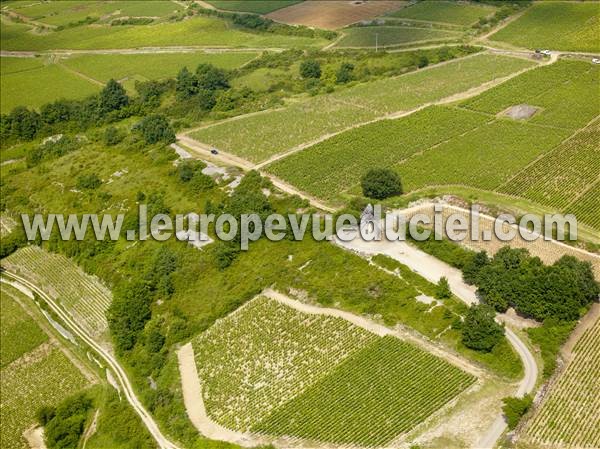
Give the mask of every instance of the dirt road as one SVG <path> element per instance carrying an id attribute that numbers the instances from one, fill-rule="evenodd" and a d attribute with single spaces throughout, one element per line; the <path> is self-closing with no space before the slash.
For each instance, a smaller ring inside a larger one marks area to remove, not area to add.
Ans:
<path id="1" fill-rule="evenodd" d="M 181 449 L 168 440 L 162 433 L 154 420 L 141 403 L 135 394 L 135 392 L 125 372 L 118 362 L 111 354 L 88 335 L 85 330 L 70 317 L 53 299 L 37 286 L 21 276 L 6 271 L 2 274 L 14 283 L 19 285 L 19 290 L 26 292 L 27 296 L 33 297 L 32 291 L 42 298 L 48 305 L 53 312 L 62 320 L 65 325 L 72 333 L 76 335 L 101 357 L 112 371 L 121 386 L 127 400 L 140 417 L 143 423 L 156 441 L 160 449 Z"/>

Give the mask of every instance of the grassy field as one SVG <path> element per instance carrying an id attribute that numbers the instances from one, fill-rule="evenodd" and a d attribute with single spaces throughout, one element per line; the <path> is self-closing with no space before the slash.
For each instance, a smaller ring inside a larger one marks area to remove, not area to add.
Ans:
<path id="1" fill-rule="evenodd" d="M 389 47 L 427 41 L 433 41 L 450 40 L 459 38 L 460 34 L 455 32 L 443 30 L 410 27 L 390 26 L 363 26 L 344 29 L 345 36 L 336 44 L 336 47 L 375 47 L 377 42 L 378 48 Z"/>
<path id="2" fill-rule="evenodd" d="M 464 26 L 468 26 L 475 23 L 482 17 L 486 17 L 492 14 L 496 9 L 490 6 L 471 3 L 458 3 L 447 1 L 428 1 L 426 0 L 402 9 L 389 15 L 391 16 L 421 21 L 447 23 Z"/>
<path id="3" fill-rule="evenodd" d="M 2 283 L 2 318 L 0 327 L 2 332 L 2 353 L 4 358 L 5 344 L 14 349 L 13 343 L 18 344 L 23 352 L 21 356 L 0 369 L 0 389 L 2 393 L 0 412 L 0 420 L 2 424 L 2 431 L 0 435 L 0 446 L 4 448 L 25 449 L 29 447 L 21 434 L 36 422 L 35 413 L 42 405 L 55 405 L 66 397 L 85 387 L 89 383 L 86 379 L 61 350 L 51 343 L 44 343 L 48 338 L 37 325 L 12 298 L 19 298 L 25 301 L 32 301 L 14 289 Z M 15 342 L 27 338 L 28 346 L 21 342 Z M 38 335 L 32 340 L 34 334 Z"/>
<path id="4" fill-rule="evenodd" d="M 1 69 L 0 82 L 2 93 L 1 113 L 7 113 L 17 106 L 25 106 L 37 108 L 44 104 L 61 98 L 74 99 L 80 99 L 100 91 L 101 87 L 72 73 L 56 64 L 44 65 L 39 58 L 32 59 L 0 57 L 2 65 Z"/>
<path id="5" fill-rule="evenodd" d="M 131 77 L 139 77 L 150 80 L 174 77 L 182 67 L 187 66 L 192 72 L 201 63 L 208 63 L 224 69 L 233 69 L 239 67 L 256 57 L 258 53 L 233 52 L 229 53 L 199 53 L 142 54 L 122 55 L 80 55 L 62 59 L 61 63 L 70 68 L 102 82 L 107 82 L 110 78 L 119 79 Z"/>
<path id="6" fill-rule="evenodd" d="M 300 2 L 302 0 L 259 0 L 247 1 L 225 0 L 209 0 L 208 3 L 219 9 L 231 11 L 247 12 L 259 14 L 267 14 L 276 10 L 284 8 Z"/>
<path id="7" fill-rule="evenodd" d="M 17 272 L 36 282 L 50 294 L 60 299 L 60 304 L 86 328 L 92 335 L 101 335 L 107 328 L 105 313 L 111 301 L 111 292 L 97 280 L 86 274 L 72 261 L 61 255 L 46 252 L 35 246 L 29 246 L 22 249 L 3 260 L 3 264 L 12 268 Z"/>
<path id="8" fill-rule="evenodd" d="M 26 1 L 9 4 L 9 9 L 36 21 L 55 26 L 65 25 L 83 20 L 89 17 L 99 19 L 106 16 L 113 18 L 120 17 L 161 17 L 183 9 L 181 5 L 169 0 L 154 0 L 150 2 L 126 1 L 113 1 L 109 2 L 93 1 L 56 1 L 37 3 Z"/>
<path id="9" fill-rule="evenodd" d="M 563 448 L 600 447 L 600 395 L 596 394 L 600 389 L 600 378 L 597 374 L 600 370 L 600 319 L 595 324 L 585 332 L 575 346 L 572 359 L 545 397 L 539 408 L 525 430 L 524 442 L 536 447 L 559 447 Z"/>
<path id="10" fill-rule="evenodd" d="M 575 130 L 583 127 L 600 113 L 600 99 L 596 96 L 590 97 L 590 92 L 594 91 L 600 82 L 600 67 L 583 61 L 562 60 L 526 73 L 462 103 L 461 107 L 494 115 L 498 114 L 511 106 L 522 104 L 528 104 L 541 109 L 527 121 L 532 123 Z"/>
<path id="11" fill-rule="evenodd" d="M 523 16 L 491 36 L 490 40 L 506 42 L 510 44 L 531 49 L 544 48 L 555 50 L 590 52 L 600 52 L 600 41 L 598 37 L 598 28 L 600 24 L 600 9 L 597 2 L 537 2 L 527 10 Z"/>
<path id="12" fill-rule="evenodd" d="M 240 431 L 252 430 L 273 435 L 285 435 L 326 442 L 368 445 L 381 444 L 412 428 L 466 388 L 476 379 L 442 360 L 393 337 L 381 338 L 340 318 L 304 313 L 271 299 L 259 297 L 217 323 L 193 341 L 206 408 L 211 417 L 224 426 Z M 432 391 L 433 379 L 442 380 L 439 388 Z M 364 388 L 369 379 L 379 379 L 369 388 Z M 349 413 L 358 406 L 362 413 Z M 352 398 L 351 403 L 343 398 Z"/>
<path id="13" fill-rule="evenodd" d="M 39 51 L 57 49 L 103 49 L 160 46 L 200 46 L 223 47 L 284 47 L 305 48 L 313 46 L 323 46 L 328 42 L 323 39 L 314 39 L 302 37 L 280 35 L 271 33 L 252 33 L 233 28 L 225 20 L 209 17 L 195 17 L 188 20 L 178 22 L 154 24 L 142 26 L 118 26 L 100 25 L 82 26 L 40 34 L 29 32 L 29 26 L 12 23 L 2 18 L 1 39 L 4 50 L 35 50 Z"/>
<path id="14" fill-rule="evenodd" d="M 204 402 L 211 417 L 221 425 L 244 432 L 260 422 L 280 404 L 288 401 L 321 378 L 341 361 L 376 339 L 375 335 L 340 318 L 305 314 L 266 297 L 258 297 L 223 320 L 219 321 L 204 333 L 194 340 L 194 350 L 203 388 Z"/>
<path id="15" fill-rule="evenodd" d="M 347 358 L 326 377 L 310 387 L 301 395 L 293 399 L 275 411 L 268 419 L 256 426 L 255 430 L 270 434 L 291 436 L 348 445 L 375 446 L 387 444 L 400 434 L 409 431 L 473 383 L 476 379 L 446 362 L 396 338 L 387 336 L 378 339 L 357 353 Z"/>
<path id="16" fill-rule="evenodd" d="M 477 55 L 401 76 L 357 85 L 332 94 L 300 101 L 282 109 L 269 111 L 204 128 L 190 135 L 196 139 L 255 162 L 262 161 L 275 154 L 316 139 L 326 134 L 340 131 L 351 126 L 397 111 L 409 110 L 425 103 L 438 100 L 530 66 L 531 62 L 519 58 L 487 55 Z M 281 129 L 287 130 L 282 136 Z"/>

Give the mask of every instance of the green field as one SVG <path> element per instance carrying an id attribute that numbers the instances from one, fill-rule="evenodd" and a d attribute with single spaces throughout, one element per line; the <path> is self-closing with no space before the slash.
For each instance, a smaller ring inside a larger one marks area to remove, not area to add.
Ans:
<path id="1" fill-rule="evenodd" d="M 61 60 L 61 63 L 94 79 L 105 82 L 111 78 L 120 79 L 131 77 L 139 77 L 150 80 L 170 77 L 174 78 L 180 69 L 186 65 L 192 72 L 201 63 L 208 63 L 224 69 L 233 69 L 239 67 L 256 57 L 258 53 L 235 52 L 229 53 L 199 53 L 177 53 L 114 55 L 86 55 L 74 56 Z"/>
<path id="2" fill-rule="evenodd" d="M 567 141 L 517 175 L 497 191 L 504 193 L 524 197 L 537 203 L 548 206 L 556 210 L 562 210 L 587 190 L 593 182 L 599 180 L 600 166 L 600 121 L 597 121 L 576 134 Z"/>
<path id="3" fill-rule="evenodd" d="M 72 99 L 80 99 L 100 91 L 101 87 L 68 71 L 56 64 L 43 65 L 40 59 L 11 58 L 1 57 L 1 68 L 0 83 L 2 92 L 1 113 L 7 113 L 17 106 L 25 106 L 37 108 L 44 104 L 61 98 Z"/>
<path id="4" fill-rule="evenodd" d="M 3 368 L 26 353 L 48 340 L 48 336 L 42 331 L 36 323 L 23 309 L 16 301 L 15 298 L 19 298 L 23 300 L 29 300 L 21 295 L 17 295 L 16 290 L 8 287 L 2 282 L 2 294 L 0 298 L 0 314 L 2 318 L 2 324 L 0 327 L 0 333 L 2 344 L 0 347 L 0 368 Z"/>
<path id="5" fill-rule="evenodd" d="M 575 130 L 583 127 L 600 113 L 600 99 L 596 96 L 590 94 L 596 90 L 600 82 L 600 67 L 586 62 L 578 61 L 561 60 L 553 64 L 530 71 L 462 103 L 461 107 L 494 115 L 498 114 L 511 106 L 522 104 L 537 106 L 541 110 L 527 121 L 533 123 Z"/>
<path id="6" fill-rule="evenodd" d="M 373 445 L 385 443 L 401 433 L 408 431 L 466 388 L 476 379 L 446 362 L 394 337 L 379 337 L 341 318 L 304 313 L 270 298 L 258 297 L 213 326 L 194 340 L 196 360 L 203 389 L 203 399 L 209 415 L 220 425 L 243 432 L 249 430 L 272 435 L 284 435 L 331 443 Z M 440 380 L 434 388 L 434 379 Z"/>
<path id="7" fill-rule="evenodd" d="M 463 2 L 459 3 L 447 1 L 430 1 L 426 0 L 412 5 L 390 14 L 390 16 L 421 21 L 446 23 L 464 26 L 472 25 L 482 17 L 486 17 L 492 14 L 496 9 L 490 6 Z"/>
<path id="8" fill-rule="evenodd" d="M 54 26 L 67 25 L 90 17 L 98 19 L 107 16 L 111 18 L 122 17 L 138 17 L 142 16 L 161 17 L 183 9 L 181 5 L 169 0 L 155 0 L 147 2 L 131 1 L 113 1 L 109 2 L 93 1 L 55 1 L 39 3 L 24 1 L 8 4 L 9 9 L 37 21 Z"/>
<path id="9" fill-rule="evenodd" d="M 264 421 L 256 426 L 254 430 L 274 435 L 283 435 L 342 444 L 366 446 L 380 446 L 390 442 L 400 434 L 412 429 L 473 383 L 475 378 L 442 360 L 394 337 L 388 336 L 379 339 L 344 361 L 325 378 L 308 388 L 306 392 L 282 406 Z"/>
<path id="10" fill-rule="evenodd" d="M 555 50 L 590 52 L 600 52 L 600 40 L 598 36 L 598 30 L 600 26 L 600 8 L 597 2 L 536 2 L 527 10 L 523 16 L 491 36 L 490 40 L 506 42 L 510 44 L 531 49 L 544 48 Z"/>
<path id="11" fill-rule="evenodd" d="M 121 26 L 99 25 L 82 26 L 40 34 L 29 32 L 29 26 L 10 22 L 2 18 L 1 37 L 3 50 L 35 50 L 39 51 L 57 49 L 105 49 L 159 46 L 200 46 L 223 47 L 264 47 L 303 48 L 326 45 L 327 41 L 323 39 L 315 39 L 303 37 L 280 35 L 272 33 L 253 33 L 234 28 L 225 20 L 209 17 L 195 17 L 185 21 L 153 24 L 142 26 Z"/>
<path id="12" fill-rule="evenodd" d="M 16 349 L 16 344 L 22 353 L 20 357 L 5 365 L 0 369 L 0 389 L 2 393 L 0 411 L 0 420 L 2 424 L 2 431 L 0 435 L 0 448 L 25 449 L 29 447 L 21 434 L 36 422 L 35 415 L 39 407 L 46 405 L 54 405 L 88 385 L 88 381 L 63 352 L 53 344 L 44 343 L 48 338 L 37 325 L 12 298 L 18 298 L 23 301 L 32 301 L 14 289 L 2 283 L 2 317 L 0 326 L 2 338 L 2 357 L 5 357 L 5 345 L 9 345 L 9 351 Z M 20 339 L 26 340 L 19 343 Z"/>
<path id="13" fill-rule="evenodd" d="M 361 84 L 335 93 L 297 102 L 283 109 L 269 111 L 204 128 L 190 134 L 193 138 L 255 162 L 262 161 L 273 155 L 301 144 L 308 143 L 326 134 L 340 131 L 353 125 L 395 112 L 408 110 L 466 90 L 491 80 L 531 66 L 531 62 L 516 58 L 484 54 L 465 58 L 405 75 Z"/>
<path id="14" fill-rule="evenodd" d="M 484 124 L 489 119 L 484 114 L 464 112 L 444 107 L 434 106 L 406 117 L 394 120 L 384 120 L 345 132 L 274 163 L 267 168 L 269 172 L 318 197 L 331 200 L 349 187 L 357 185 L 362 175 L 371 167 L 386 167 L 394 165 L 416 152 L 432 146 Z"/>
<path id="15" fill-rule="evenodd" d="M 596 183 L 580 197 L 566 208 L 566 212 L 574 214 L 579 221 L 590 226 L 599 231 L 600 231 L 600 201 L 597 200 L 600 198 L 600 182 L 596 181 Z"/>
<path id="16" fill-rule="evenodd" d="M 281 403 L 288 401 L 321 378 L 342 360 L 377 339 L 375 335 L 341 318 L 305 314 L 267 297 L 258 297 L 225 319 L 218 322 L 193 341 L 199 375 L 202 381 L 205 406 L 213 419 L 221 425 L 244 432 L 260 422 Z M 335 334 L 335 343 L 331 340 Z"/>
<path id="17" fill-rule="evenodd" d="M 388 47 L 430 41 L 435 41 L 450 40 L 459 38 L 460 34 L 455 32 L 443 30 L 411 27 L 389 26 L 363 26 L 344 29 L 344 36 L 336 45 L 336 47 L 375 47 L 377 42 L 378 48 Z"/>
<path id="18" fill-rule="evenodd" d="M 261 14 L 267 14 L 276 10 L 284 8 L 300 2 L 301 0 L 255 0 L 251 1 L 223 0 L 208 0 L 207 2 L 216 8 L 224 10 L 233 11 L 247 12 Z"/>
<path id="19" fill-rule="evenodd" d="M 107 325 L 105 314 L 111 300 L 111 292 L 96 279 L 86 274 L 71 260 L 59 254 L 50 253 L 42 250 L 36 246 L 29 246 L 19 250 L 3 260 L 3 264 L 13 268 L 17 272 L 36 282 L 50 294 L 60 299 L 60 303 L 91 335 L 100 335 L 106 330 Z"/>

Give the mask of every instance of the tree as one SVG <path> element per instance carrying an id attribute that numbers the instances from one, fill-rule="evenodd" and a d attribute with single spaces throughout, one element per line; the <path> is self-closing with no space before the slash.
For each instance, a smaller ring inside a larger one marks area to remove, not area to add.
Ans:
<path id="1" fill-rule="evenodd" d="M 533 400 L 531 396 L 527 394 L 521 398 L 513 397 L 507 397 L 503 399 L 503 412 L 507 420 L 508 425 L 509 429 L 514 429 L 518 424 L 522 416 L 524 416 L 531 407 L 533 403 Z"/>
<path id="2" fill-rule="evenodd" d="M 436 292 L 436 298 L 441 299 L 446 299 L 451 297 L 452 295 L 448 281 L 449 280 L 445 277 L 441 277 L 437 285 Z"/>
<path id="3" fill-rule="evenodd" d="M 354 65 L 350 63 L 344 62 L 346 63 L 342 63 L 336 74 L 336 83 L 343 84 L 352 81 L 353 77 Z"/>
<path id="4" fill-rule="evenodd" d="M 101 114 L 106 114 L 112 111 L 118 110 L 129 104 L 129 99 L 124 88 L 119 83 L 113 79 L 110 79 L 100 93 L 99 102 L 99 106 Z"/>
<path id="5" fill-rule="evenodd" d="M 216 185 L 215 181 L 208 175 L 205 174 L 198 170 L 193 176 L 189 183 L 190 187 L 195 193 L 199 193 L 208 191 L 215 187 Z"/>
<path id="6" fill-rule="evenodd" d="M 239 247 L 235 243 L 229 242 L 223 242 L 219 241 L 214 247 L 213 251 L 215 263 L 217 267 L 221 270 L 223 270 L 230 266 L 237 257 L 240 251 Z"/>
<path id="7" fill-rule="evenodd" d="M 10 124 L 10 133 L 15 137 L 26 140 L 30 140 L 34 138 L 41 126 L 41 120 L 39 114 L 34 111 L 29 111 L 26 107 L 20 106 L 12 110 L 12 112 L 8 115 L 7 119 Z"/>
<path id="8" fill-rule="evenodd" d="M 210 91 L 229 89 L 228 74 L 222 69 L 217 68 L 210 64 L 202 63 L 196 68 L 196 75 L 198 82 L 198 88 Z"/>
<path id="9" fill-rule="evenodd" d="M 317 79 L 321 77 L 321 66 L 318 61 L 313 59 L 309 59 L 302 62 L 300 66 L 300 74 L 302 78 L 307 79 Z"/>
<path id="10" fill-rule="evenodd" d="M 504 328 L 495 321 L 495 312 L 491 307 L 485 304 L 479 305 L 472 305 L 466 315 L 462 331 L 462 339 L 463 343 L 466 347 L 480 351 L 488 352 L 492 350 L 494 346 L 500 342 L 504 334 Z"/>
<path id="11" fill-rule="evenodd" d="M 176 84 L 175 88 L 177 97 L 180 100 L 184 100 L 189 98 L 195 95 L 198 91 L 198 79 L 186 68 L 188 67 L 183 67 L 179 72 L 176 78 Z"/>
<path id="12" fill-rule="evenodd" d="M 167 144 L 170 143 L 175 142 L 175 134 L 168 121 L 163 115 L 154 114 L 145 117 L 138 123 L 134 126 L 134 130 L 139 131 L 142 135 L 147 144 L 152 144 L 162 142 Z"/>
<path id="13" fill-rule="evenodd" d="M 88 175 L 80 175 L 77 180 L 77 184 L 76 185 L 78 189 L 94 190 L 98 188 L 102 183 L 99 177 L 95 174 L 90 174 Z"/>
<path id="14" fill-rule="evenodd" d="M 147 282 L 140 280 L 134 280 L 132 283 L 121 286 L 115 293 L 114 298 L 108 310 L 108 321 L 111 332 L 117 351 L 121 352 L 129 350 L 133 348 L 146 323 L 151 317 L 150 303 L 152 296 Z"/>
<path id="15" fill-rule="evenodd" d="M 365 197 L 377 199 L 384 199 L 396 195 L 402 194 L 403 191 L 401 181 L 399 175 L 394 171 L 390 169 L 371 169 L 364 175 L 361 181 L 362 190 Z"/>
<path id="16" fill-rule="evenodd" d="M 480 251 L 468 262 L 465 265 L 462 270 L 463 275 L 463 279 L 467 284 L 472 285 L 476 284 L 478 276 L 480 272 L 483 267 L 489 264 L 489 259 L 487 253 L 484 251 Z"/>
<path id="17" fill-rule="evenodd" d="M 104 144 L 107 146 L 113 146 L 119 144 L 123 140 L 124 136 L 116 127 L 111 126 L 106 129 L 104 135 Z"/>

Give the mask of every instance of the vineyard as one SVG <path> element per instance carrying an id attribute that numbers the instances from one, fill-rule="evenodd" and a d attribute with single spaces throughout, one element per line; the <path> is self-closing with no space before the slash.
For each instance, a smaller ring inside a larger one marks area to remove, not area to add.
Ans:
<path id="1" fill-rule="evenodd" d="M 464 91 L 531 66 L 532 62 L 517 58 L 485 54 L 481 54 L 400 76 L 361 84 L 331 94 L 293 103 L 283 108 L 247 116 L 206 127 L 191 133 L 190 137 L 254 162 L 260 162 L 275 154 L 314 140 L 324 135 L 341 131 L 351 126 L 393 113 L 412 109 Z"/>
<path id="2" fill-rule="evenodd" d="M 13 299 L 20 296 L 24 301 L 31 301 L 15 290 L 2 284 L 1 314 L 0 327 L 2 339 L 2 367 L 0 371 L 0 389 L 1 393 L 0 420 L 2 427 L 0 434 L 0 448 L 23 449 L 28 447 L 21 434 L 36 422 L 35 413 L 43 405 L 55 405 L 65 398 L 86 386 L 88 382 L 84 376 L 55 344 L 47 342 L 47 337 L 37 325 Z M 11 360 L 4 357 L 9 355 Z"/>
<path id="3" fill-rule="evenodd" d="M 588 329 L 577 343 L 573 351 L 573 358 L 547 394 L 525 431 L 524 440 L 538 447 L 557 448 L 587 448 L 600 447 L 600 375 L 600 319 L 592 328 Z"/>
<path id="4" fill-rule="evenodd" d="M 2 324 L 0 327 L 0 339 L 2 343 L 0 346 L 0 368 L 3 368 L 26 353 L 48 340 L 47 336 L 29 315 L 25 313 L 19 305 L 13 298 L 17 292 L 4 284 L 1 284 L 0 309 L 0 315 L 2 318 Z"/>
<path id="5" fill-rule="evenodd" d="M 576 198 L 585 193 L 591 182 L 598 178 L 600 171 L 600 121 L 597 121 L 580 131 L 568 140 L 518 174 L 503 186 L 496 190 L 500 192 L 524 197 L 540 204 L 548 206 L 556 210 L 563 210 Z"/>
<path id="6" fill-rule="evenodd" d="M 58 298 L 60 304 L 92 335 L 99 336 L 108 329 L 105 313 L 111 303 L 111 293 L 99 280 L 86 274 L 71 261 L 62 255 L 46 252 L 35 246 L 28 246 L 14 253 L 3 261 L 3 265 L 10 268 L 16 273 L 24 276 L 31 280 L 53 297 Z"/>
<path id="7" fill-rule="evenodd" d="M 228 428 L 241 431 L 327 442 L 373 446 L 385 443 L 423 421 L 475 381 L 474 377 L 440 359 L 394 337 L 380 337 L 339 317 L 308 313 L 266 297 L 257 297 L 211 327 L 193 341 L 204 403 L 211 419 Z"/>
<path id="8" fill-rule="evenodd" d="M 529 71 L 487 91 L 478 96 L 463 102 L 461 106 L 469 109 L 496 115 L 513 105 L 524 104 L 536 106 L 542 109 L 532 117 L 529 122 L 548 126 L 566 128 L 574 130 L 584 127 L 600 112 L 600 101 L 597 96 L 590 97 L 590 93 L 595 90 L 600 82 L 600 68 L 587 62 L 579 61 L 559 60 L 558 62 Z"/>
<path id="9" fill-rule="evenodd" d="M 579 221 L 590 226 L 597 230 L 600 230 L 600 201 L 598 200 L 600 197 L 600 181 L 598 181 L 580 197 L 576 198 L 566 209 L 566 213 L 571 213 L 575 215 Z"/>
<path id="10" fill-rule="evenodd" d="M 496 9 L 485 4 L 469 3 L 459 3 L 447 1 L 422 1 L 393 13 L 389 16 L 420 21 L 446 23 L 463 26 L 468 26 L 478 21 L 482 17 L 490 16 Z"/>
<path id="11" fill-rule="evenodd" d="M 432 414 L 474 382 L 474 377 L 445 362 L 394 337 L 389 336 L 378 339 L 340 364 L 329 375 L 277 410 L 263 422 L 256 426 L 254 430 L 273 435 L 285 435 L 319 441 L 366 446 L 376 446 L 388 443 L 400 434 L 408 431 Z"/>
<path id="12" fill-rule="evenodd" d="M 375 47 L 376 45 L 380 48 L 420 42 L 450 40 L 460 38 L 460 34 L 452 31 L 413 27 L 387 26 L 362 26 L 349 28 L 344 31 L 344 36 L 335 47 Z"/>
<path id="13" fill-rule="evenodd" d="M 364 173 L 371 167 L 392 166 L 416 153 L 485 124 L 489 119 L 486 115 L 438 106 L 433 106 L 405 117 L 393 120 L 384 120 L 342 133 L 302 151 L 291 155 L 268 166 L 268 171 L 307 192 L 321 198 L 333 199 L 350 186 L 356 185 Z M 336 166 L 337 170 L 331 170 L 331 166 Z"/>
<path id="14" fill-rule="evenodd" d="M 491 36 L 490 40 L 506 42 L 515 45 L 532 49 L 539 48 L 548 48 L 556 50 L 591 52 L 598 52 L 600 48 L 598 37 L 598 28 L 600 17 L 600 11 L 596 2 L 536 2 L 527 10 L 523 16 Z"/>

